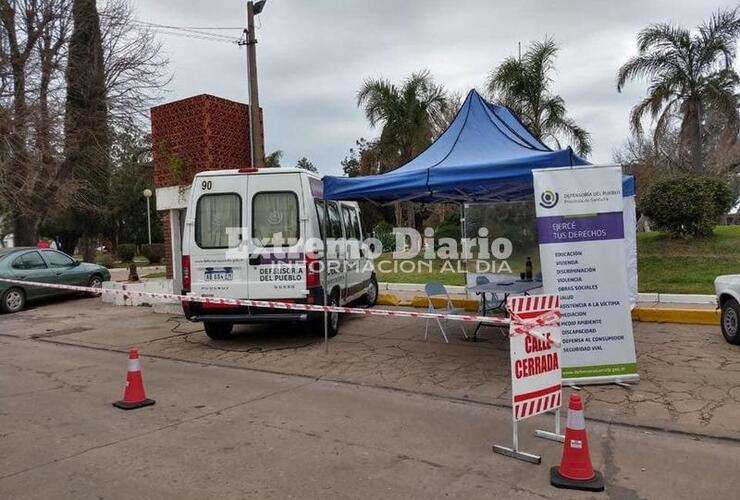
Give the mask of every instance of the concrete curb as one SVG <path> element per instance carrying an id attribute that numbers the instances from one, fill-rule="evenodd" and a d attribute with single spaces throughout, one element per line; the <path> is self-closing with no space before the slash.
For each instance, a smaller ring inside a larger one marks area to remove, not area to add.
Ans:
<path id="1" fill-rule="evenodd" d="M 631 311 L 633 321 L 690 324 L 719 325 L 720 319 L 720 311 L 712 309 L 680 308 L 673 308 L 642 306 L 638 306 Z M 397 295 L 388 292 L 379 294 L 378 305 L 413 307 L 418 308 L 427 308 L 427 296 L 415 296 L 411 298 L 402 298 Z M 452 298 L 453 306 L 462 308 L 466 311 L 474 312 L 479 309 L 479 301 L 472 299 L 462 299 Z M 433 298 L 434 307 L 446 307 L 446 301 L 440 298 Z"/>
<path id="2" fill-rule="evenodd" d="M 399 306 L 421 308 L 427 308 L 428 304 L 427 297 L 418 295 L 411 298 L 402 298 L 395 294 L 386 292 L 387 293 L 380 293 L 378 299 L 378 305 Z M 454 307 L 462 308 L 466 311 L 474 312 L 478 311 L 480 302 L 474 299 L 455 298 L 451 298 Z M 442 308 L 447 306 L 446 299 L 435 297 L 432 300 L 435 307 Z"/>
<path id="3" fill-rule="evenodd" d="M 636 321 L 645 322 L 673 323 L 686 324 L 720 325 L 720 311 L 713 309 L 677 308 L 661 308 L 645 306 L 639 306 L 632 310 L 632 319 Z"/>
<path id="4" fill-rule="evenodd" d="M 713 295 L 701 294 L 679 294 L 657 293 L 638 293 L 638 303 L 658 303 L 691 304 L 715 304 L 717 298 Z M 424 292 L 424 284 L 410 283 L 401 283 L 379 282 L 379 291 L 398 292 Z M 445 287 L 450 294 L 466 294 L 466 287 L 462 286 L 445 285 Z"/>

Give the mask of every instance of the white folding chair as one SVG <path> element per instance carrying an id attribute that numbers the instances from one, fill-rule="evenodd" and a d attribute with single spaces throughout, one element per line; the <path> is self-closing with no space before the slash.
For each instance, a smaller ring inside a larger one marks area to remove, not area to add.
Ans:
<path id="1" fill-rule="evenodd" d="M 464 314 L 464 308 L 457 308 L 453 306 L 451 299 L 445 287 L 440 283 L 436 282 L 432 282 L 425 285 L 425 292 L 427 296 L 428 304 L 428 312 L 434 313 L 453 314 Z M 450 343 L 446 334 L 447 318 L 444 319 L 444 327 L 442 321 L 438 318 L 434 318 L 438 325 L 446 343 Z M 433 301 L 433 297 L 442 297 L 446 298 L 446 306 L 442 308 L 435 308 Z M 428 326 L 431 318 L 427 318 L 425 326 L 425 341 L 428 337 Z M 467 334 L 461 321 L 460 327 L 465 338 L 468 338 Z"/>

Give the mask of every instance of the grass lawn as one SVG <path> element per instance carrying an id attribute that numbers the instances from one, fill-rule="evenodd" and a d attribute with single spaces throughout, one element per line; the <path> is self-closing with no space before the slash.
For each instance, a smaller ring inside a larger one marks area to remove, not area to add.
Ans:
<path id="1" fill-rule="evenodd" d="M 675 239 L 661 232 L 638 233 L 638 260 L 639 288 L 641 292 L 684 293 L 712 294 L 714 277 L 723 274 L 740 274 L 740 226 L 717 226 L 711 238 L 693 240 Z M 395 283 L 426 283 L 432 281 L 437 281 L 447 285 L 465 285 L 464 262 L 451 261 L 447 268 L 443 268 L 443 261 L 433 261 L 431 271 L 424 268 L 417 272 L 407 273 L 401 272 L 397 262 L 395 268 L 389 254 L 385 254 L 375 262 L 379 281 Z M 518 274 L 525 269 L 522 258 L 515 260 L 511 258 L 508 262 L 512 273 Z"/>
<path id="2" fill-rule="evenodd" d="M 166 277 L 166 273 L 164 272 L 159 272 L 155 273 L 151 273 L 141 276 L 142 279 L 161 279 Z"/>
<path id="3" fill-rule="evenodd" d="M 711 238 L 695 240 L 674 239 L 660 232 L 638 234 L 638 258 L 639 288 L 641 292 L 685 293 L 714 294 L 713 284 L 715 277 L 722 274 L 740 274 L 740 226 L 717 226 Z"/>
<path id="4" fill-rule="evenodd" d="M 432 261 L 431 271 L 418 264 L 420 268 L 418 272 L 403 272 L 405 264 L 401 265 L 398 261 L 393 261 L 390 253 L 383 255 L 375 261 L 375 267 L 378 280 L 382 282 L 401 283 L 427 283 L 433 281 L 441 282 L 446 285 L 465 285 L 465 261 L 450 260 L 445 266 L 445 261 L 439 260 Z M 525 270 L 525 257 L 507 259 L 508 268 L 502 269 L 498 267 L 501 263 L 481 262 L 480 272 L 494 272 L 487 266 L 496 265 L 496 272 L 510 272 L 517 275 Z M 537 265 L 538 259 L 537 250 L 532 250 L 534 267 L 533 272 L 540 271 Z M 471 271 L 475 271 L 476 262 L 472 260 L 469 263 Z M 417 261 L 429 262 L 423 259 L 413 259 Z"/>

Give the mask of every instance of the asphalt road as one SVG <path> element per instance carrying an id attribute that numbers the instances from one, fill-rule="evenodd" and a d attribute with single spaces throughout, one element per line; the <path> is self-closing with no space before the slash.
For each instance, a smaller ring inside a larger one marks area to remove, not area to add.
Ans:
<path id="1" fill-rule="evenodd" d="M 108 499 L 115 498 L 561 498 L 737 498 L 740 491 L 740 440 L 674 431 L 664 432 L 627 423 L 588 422 L 593 464 L 606 475 L 607 492 L 598 494 L 558 490 L 549 485 L 549 466 L 559 463 L 561 445 L 532 437 L 534 428 L 552 426 L 551 417 L 538 417 L 521 425 L 521 449 L 543 455 L 543 465 L 535 466 L 491 453 L 492 443 L 510 444 L 510 410 L 497 404 L 471 401 L 399 388 L 382 388 L 357 381 L 329 381 L 320 376 L 285 375 L 204 360 L 141 357 L 148 396 L 157 400 L 157 405 L 127 413 L 110 406 L 122 393 L 126 364 L 125 354 L 103 342 L 80 345 L 57 343 L 63 336 L 75 334 L 69 319 L 63 334 L 29 335 L 38 320 L 27 317 L 0 318 L 0 498 Z M 98 308 L 97 302 L 85 299 L 70 307 Z M 122 326 L 100 324 L 101 330 Z"/>

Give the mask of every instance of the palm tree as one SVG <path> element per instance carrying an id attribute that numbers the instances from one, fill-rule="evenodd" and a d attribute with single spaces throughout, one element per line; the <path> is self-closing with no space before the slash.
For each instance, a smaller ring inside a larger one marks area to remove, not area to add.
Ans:
<path id="1" fill-rule="evenodd" d="M 620 93 L 627 81 L 643 77 L 651 80 L 647 96 L 632 109 L 630 120 L 633 131 L 638 134 L 642 132 L 642 118 L 649 113 L 652 119 L 656 120 L 653 140 L 657 144 L 676 121 L 680 121 L 679 142 L 680 156 L 688 157 L 691 168 L 697 172 L 703 170 L 703 146 L 706 139 L 705 128 L 710 117 L 723 125 L 725 139 L 733 144 L 738 135 L 738 98 L 735 92 L 740 79 L 732 66 L 736 53 L 736 39 L 740 31 L 740 18 L 737 8 L 716 12 L 708 22 L 699 26 L 696 34 L 685 28 L 666 23 L 652 24 L 638 34 L 638 55 L 628 60 L 618 71 L 617 89 Z"/>
<path id="2" fill-rule="evenodd" d="M 391 170 L 409 161 L 427 147 L 445 119 L 448 104 L 447 93 L 443 86 L 435 84 L 432 75 L 425 70 L 413 74 L 402 82 L 400 88 L 385 79 L 370 79 L 365 81 L 358 93 L 357 106 L 363 108 L 372 128 L 382 124 L 381 136 L 377 142 L 379 157 L 386 160 L 380 171 Z M 396 204 L 396 222 L 400 224 L 402 218 L 400 205 Z M 415 225 L 413 210 L 409 209 L 408 225 Z"/>
<path id="3" fill-rule="evenodd" d="M 559 47 L 553 39 L 548 38 L 541 42 L 532 42 L 521 58 L 508 57 L 490 74 L 487 83 L 487 90 L 493 100 L 510 108 L 535 135 L 545 142 L 553 142 L 557 147 L 561 147 L 561 140 L 565 139 L 573 144 L 578 154 L 585 156 L 591 152 L 590 134 L 567 116 L 564 100 L 552 90 L 553 79 L 551 75 L 555 69 L 555 60 Z"/>
<path id="4" fill-rule="evenodd" d="M 447 94 L 443 87 L 435 84 L 429 71 L 421 71 L 413 74 L 404 80 L 400 88 L 385 79 L 366 80 L 358 93 L 357 101 L 358 107 L 364 107 L 365 114 L 372 127 L 382 124 L 380 142 L 386 150 L 394 152 L 397 157 L 398 163 L 389 167 L 394 168 L 407 162 L 419 153 L 431 142 L 436 126 L 444 117 L 447 107 Z"/>

